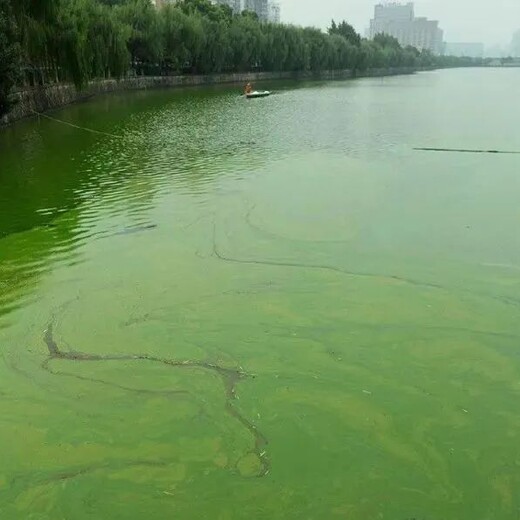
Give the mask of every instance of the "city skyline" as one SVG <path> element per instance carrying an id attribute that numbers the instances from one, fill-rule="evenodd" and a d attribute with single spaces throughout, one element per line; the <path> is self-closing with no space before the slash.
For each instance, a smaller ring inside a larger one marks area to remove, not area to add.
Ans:
<path id="1" fill-rule="evenodd" d="M 428 50 L 436 54 L 442 54 L 443 50 L 443 31 L 439 26 L 439 21 L 416 16 L 413 2 L 409 2 L 404 4 L 393 3 L 379 4 L 375 6 L 374 13 L 374 17 L 370 22 L 370 26 L 367 32 L 367 36 L 372 39 L 377 35 L 382 33 L 390 35 L 396 38 L 403 47 L 412 46 L 420 50 Z"/>
<path id="2" fill-rule="evenodd" d="M 486 46 L 499 45 L 506 46 L 510 45 L 514 32 L 520 28 L 520 0 L 493 0 L 493 2 L 480 0 L 456 0 L 456 6 L 453 0 L 418 0 L 414 2 L 417 15 L 426 17 L 432 20 L 438 20 L 444 29 L 446 40 L 456 42 L 483 42 Z M 345 20 L 352 24 L 360 34 L 365 35 L 374 12 L 374 8 L 378 1 L 364 0 L 322 0 L 318 3 L 303 2 L 299 0 L 280 0 L 282 11 L 282 22 L 326 28 L 332 19 Z"/>

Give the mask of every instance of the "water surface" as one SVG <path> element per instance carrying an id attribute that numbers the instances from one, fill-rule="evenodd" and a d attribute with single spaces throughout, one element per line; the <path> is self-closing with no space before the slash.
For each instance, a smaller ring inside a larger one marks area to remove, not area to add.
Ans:
<path id="1" fill-rule="evenodd" d="M 0 132 L 0 510 L 5 519 L 182 519 L 517 520 L 520 510 L 520 156 L 414 152 L 414 147 L 520 150 L 519 70 L 453 70 L 393 78 L 299 85 L 279 84 L 273 97 L 247 103 L 234 88 L 168 90 L 107 96 L 51 113 L 52 117 L 105 134 L 88 132 L 44 118 L 19 123 Z"/>

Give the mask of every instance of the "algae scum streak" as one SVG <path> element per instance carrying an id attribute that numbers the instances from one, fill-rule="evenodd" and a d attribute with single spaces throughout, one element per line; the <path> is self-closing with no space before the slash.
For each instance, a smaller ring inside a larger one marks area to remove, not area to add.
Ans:
<path id="1" fill-rule="evenodd" d="M 277 95 L 249 103 L 231 87 L 120 94 L 99 98 L 8 127 L 0 133 L 0 515 L 9 520 L 102 519 L 327 519 L 516 520 L 520 506 L 520 317 L 519 155 L 473 151 L 520 151 L 516 90 L 501 87 L 520 84 L 520 71 L 476 69 L 423 73 L 412 76 L 342 82 L 272 85 Z"/>

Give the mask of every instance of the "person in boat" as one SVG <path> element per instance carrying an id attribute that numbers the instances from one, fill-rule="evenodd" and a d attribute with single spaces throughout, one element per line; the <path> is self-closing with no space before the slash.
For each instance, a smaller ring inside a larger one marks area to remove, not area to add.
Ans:
<path id="1" fill-rule="evenodd" d="M 253 88 L 251 84 L 252 83 L 247 83 L 247 85 L 245 87 L 245 94 L 247 95 L 252 93 L 253 92 Z"/>

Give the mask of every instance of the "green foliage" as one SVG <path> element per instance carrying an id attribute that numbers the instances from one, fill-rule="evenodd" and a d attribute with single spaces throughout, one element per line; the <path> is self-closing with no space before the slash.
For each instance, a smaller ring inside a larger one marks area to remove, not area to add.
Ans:
<path id="1" fill-rule="evenodd" d="M 117 11 L 118 17 L 121 23 L 130 27 L 130 36 L 127 42 L 128 49 L 130 53 L 133 65 L 138 65 L 144 63 L 156 63 L 161 59 L 163 44 L 161 37 L 160 25 L 158 16 L 156 10 L 149 0 L 131 0 L 121 6 Z"/>
<path id="2" fill-rule="evenodd" d="M 487 66 L 494 60 L 485 60 L 481 58 L 462 57 L 446 56 L 435 56 L 425 51 L 421 55 L 421 60 L 431 65 L 425 65 L 428 66 L 433 66 L 441 68 L 454 68 L 482 66 Z"/>
<path id="3" fill-rule="evenodd" d="M 394 37 L 384 33 L 381 33 L 374 36 L 373 42 L 383 48 L 395 49 L 396 51 L 401 50 L 401 46 L 398 40 Z"/>
<path id="4" fill-rule="evenodd" d="M 249 10 L 244 10 L 241 15 L 244 17 L 250 18 L 258 22 L 259 20 L 258 14 L 256 12 Z"/>
<path id="5" fill-rule="evenodd" d="M 361 43 L 361 37 L 356 31 L 353 26 L 349 24 L 345 21 L 343 21 L 338 24 L 332 19 L 331 27 L 327 30 L 329 35 L 336 35 L 341 36 L 345 39 L 351 44 L 359 47 Z"/>
<path id="6" fill-rule="evenodd" d="M 373 41 L 364 40 L 346 20 L 338 24 L 333 20 L 326 34 L 318 29 L 259 22 L 257 14 L 246 11 L 235 16 L 229 6 L 214 4 L 208 0 L 184 0 L 156 9 L 149 0 L 0 0 L 0 110 L 6 110 L 6 100 L 19 70 L 24 70 L 24 82 L 32 85 L 71 80 L 80 89 L 94 78 L 121 78 L 131 69 L 137 74 L 214 73 L 224 72 L 271 71 L 311 71 L 348 69 L 359 71 L 375 68 L 406 66 L 411 67 L 456 66 L 469 63 L 455 58 L 440 58 L 411 47 L 403 49 L 395 38 L 384 34 L 377 35 Z"/>
<path id="7" fill-rule="evenodd" d="M 12 99 L 11 92 L 18 79 L 20 67 L 20 48 L 18 42 L 18 36 L 15 18 L 9 0 L 0 0 L 0 117 L 8 111 L 12 103 Z"/>
<path id="8" fill-rule="evenodd" d="M 57 54 L 58 76 L 64 79 L 71 79 L 80 89 L 90 78 L 119 78 L 126 72 L 128 63 L 128 52 L 127 47 L 131 34 L 131 28 L 119 22 L 116 12 L 95 0 L 70 0 L 64 8 L 60 20 L 61 30 Z"/>
<path id="9" fill-rule="evenodd" d="M 258 23 L 253 18 L 240 16 L 234 19 L 229 29 L 229 43 L 231 51 L 230 60 L 231 69 L 241 72 L 245 72 L 253 70 L 258 67 L 264 58 L 262 51 L 266 48 L 266 44 L 268 36 L 262 31 Z"/>
<path id="10" fill-rule="evenodd" d="M 178 7 L 187 15 L 200 15 L 200 16 L 208 19 L 213 22 L 229 22 L 233 16 L 233 11 L 228 5 L 213 4 L 208 0 L 183 0 L 178 3 Z"/>

